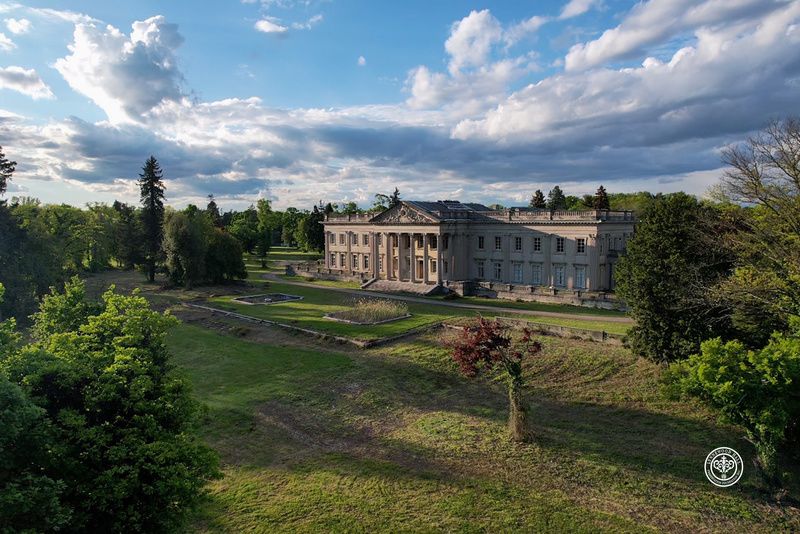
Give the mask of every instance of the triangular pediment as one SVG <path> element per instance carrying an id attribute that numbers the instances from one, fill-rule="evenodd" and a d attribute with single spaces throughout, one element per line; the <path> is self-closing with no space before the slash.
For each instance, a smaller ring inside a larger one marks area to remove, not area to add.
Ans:
<path id="1" fill-rule="evenodd" d="M 437 218 L 410 204 L 401 201 L 399 204 L 380 213 L 371 219 L 371 223 L 382 224 L 428 224 L 441 222 Z"/>

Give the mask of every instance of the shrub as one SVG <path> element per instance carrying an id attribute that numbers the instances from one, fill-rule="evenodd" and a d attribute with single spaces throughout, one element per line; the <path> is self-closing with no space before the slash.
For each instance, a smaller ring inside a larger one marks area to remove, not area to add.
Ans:
<path id="1" fill-rule="evenodd" d="M 375 323 L 401 317 L 408 315 L 408 306 L 405 302 L 383 299 L 362 298 L 353 301 L 350 305 L 348 309 L 332 314 L 336 318 L 359 323 Z"/>
<path id="2" fill-rule="evenodd" d="M 800 440 L 797 432 L 800 421 L 800 328 L 800 320 L 795 320 L 791 334 L 774 333 L 766 346 L 759 350 L 749 350 L 739 341 L 722 342 L 719 338 L 702 342 L 701 353 L 691 356 L 688 360 L 671 365 L 669 376 L 681 392 L 696 396 L 717 409 L 731 422 L 742 425 L 757 450 L 762 468 L 771 477 L 775 475 L 777 454 L 783 450 L 797 450 Z"/>

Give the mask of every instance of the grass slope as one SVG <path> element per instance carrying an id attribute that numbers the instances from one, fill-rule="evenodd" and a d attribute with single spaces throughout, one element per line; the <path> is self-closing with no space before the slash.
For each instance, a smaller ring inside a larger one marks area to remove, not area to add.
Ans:
<path id="1" fill-rule="evenodd" d="M 753 452 L 733 429 L 716 426 L 710 413 L 692 404 L 664 401 L 657 392 L 658 367 L 631 356 L 627 350 L 590 343 L 544 337 L 544 354 L 527 368 L 535 443 L 516 445 L 505 439 L 506 397 L 502 383 L 464 379 L 457 373 L 436 333 L 378 349 L 347 352 L 277 330 L 257 327 L 260 344 L 184 324 L 171 332 L 168 345 L 209 410 L 202 432 L 223 457 L 225 477 L 211 484 L 210 501 L 196 518 L 195 529 L 202 532 L 349 531 L 427 531 L 431 530 L 573 532 L 713 531 L 772 531 L 800 529 L 797 511 L 773 509 L 758 498 L 758 482 L 749 470 L 738 487 L 726 490 L 711 487 L 702 474 L 702 461 L 709 450 L 723 444 L 736 447 L 749 462 Z M 230 328 L 222 319 L 213 319 L 220 330 Z"/>

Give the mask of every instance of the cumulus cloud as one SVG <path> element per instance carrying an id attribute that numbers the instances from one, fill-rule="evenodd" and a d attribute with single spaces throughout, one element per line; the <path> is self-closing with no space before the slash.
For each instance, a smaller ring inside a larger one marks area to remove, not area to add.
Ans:
<path id="1" fill-rule="evenodd" d="M 605 31 L 599 38 L 589 42 L 574 45 L 566 56 L 565 63 L 566 70 L 578 70 L 594 67 L 616 59 L 625 59 L 642 53 L 646 47 L 660 42 L 683 31 L 719 24 L 731 25 L 744 18 L 757 19 L 770 11 L 787 5 L 783 0 L 705 0 L 698 2 L 694 0 L 652 0 L 636 5 L 618 26 Z"/>
<path id="2" fill-rule="evenodd" d="M 271 34 L 282 34 L 288 31 L 287 27 L 282 25 L 275 20 L 277 19 L 268 18 L 259 20 L 255 24 L 254 28 L 260 32 Z"/>
<path id="3" fill-rule="evenodd" d="M 16 44 L 2 32 L 0 32 L 0 50 L 4 51 L 8 51 L 12 50 L 16 48 Z"/>
<path id="4" fill-rule="evenodd" d="M 474 67 L 484 65 L 487 61 L 492 46 L 502 39 L 502 28 L 498 20 L 486 9 L 481 11 L 472 11 L 468 16 L 453 24 L 450 35 L 445 44 L 445 48 L 451 58 L 448 67 L 451 74 L 456 74 L 466 67 Z"/>
<path id="5" fill-rule="evenodd" d="M 796 101 L 797 89 L 792 83 L 800 74 L 800 2 L 794 2 L 746 25 L 706 27 L 696 31 L 696 44 L 679 49 L 667 62 L 648 57 L 639 68 L 605 69 L 559 74 L 518 91 L 484 117 L 461 121 L 453 130 L 454 137 L 462 139 L 485 139 L 508 143 L 574 143 L 578 146 L 617 145 L 657 145 L 688 137 L 705 137 L 756 128 L 759 122 L 791 108 L 788 102 Z"/>
<path id="6" fill-rule="evenodd" d="M 0 67 L 0 89 L 8 89 L 16 91 L 29 96 L 34 99 L 49 99 L 54 98 L 52 91 L 41 79 L 34 69 L 27 69 L 17 66 Z"/>
<path id="7" fill-rule="evenodd" d="M 567 19 L 581 15 L 587 12 L 591 9 L 599 6 L 603 2 L 600 0 L 571 0 L 563 7 L 558 19 Z"/>
<path id="8" fill-rule="evenodd" d="M 16 35 L 28 33 L 31 28 L 31 22 L 27 19 L 23 18 L 21 19 L 9 18 L 4 21 L 8 29 L 11 33 Z"/>
<path id="9" fill-rule="evenodd" d="M 102 28 L 93 23 L 76 23 L 69 55 L 57 60 L 54 66 L 73 89 L 89 98 L 104 111 L 110 120 L 116 123 L 138 121 L 142 115 L 163 101 L 182 99 L 184 95 L 181 89 L 182 76 L 178 67 L 175 51 L 183 41 L 176 24 L 168 24 L 163 16 L 156 16 L 143 21 L 134 21 L 129 37 L 110 25 Z"/>

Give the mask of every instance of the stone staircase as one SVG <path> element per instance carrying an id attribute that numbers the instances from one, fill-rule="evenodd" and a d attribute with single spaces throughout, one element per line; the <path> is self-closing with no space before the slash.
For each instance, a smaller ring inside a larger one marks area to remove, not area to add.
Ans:
<path id="1" fill-rule="evenodd" d="M 419 283 L 414 283 L 392 280 L 373 279 L 362 285 L 363 289 L 379 292 L 401 292 L 422 295 L 426 295 L 433 294 L 443 289 L 442 286 L 434 285 L 427 285 Z"/>

